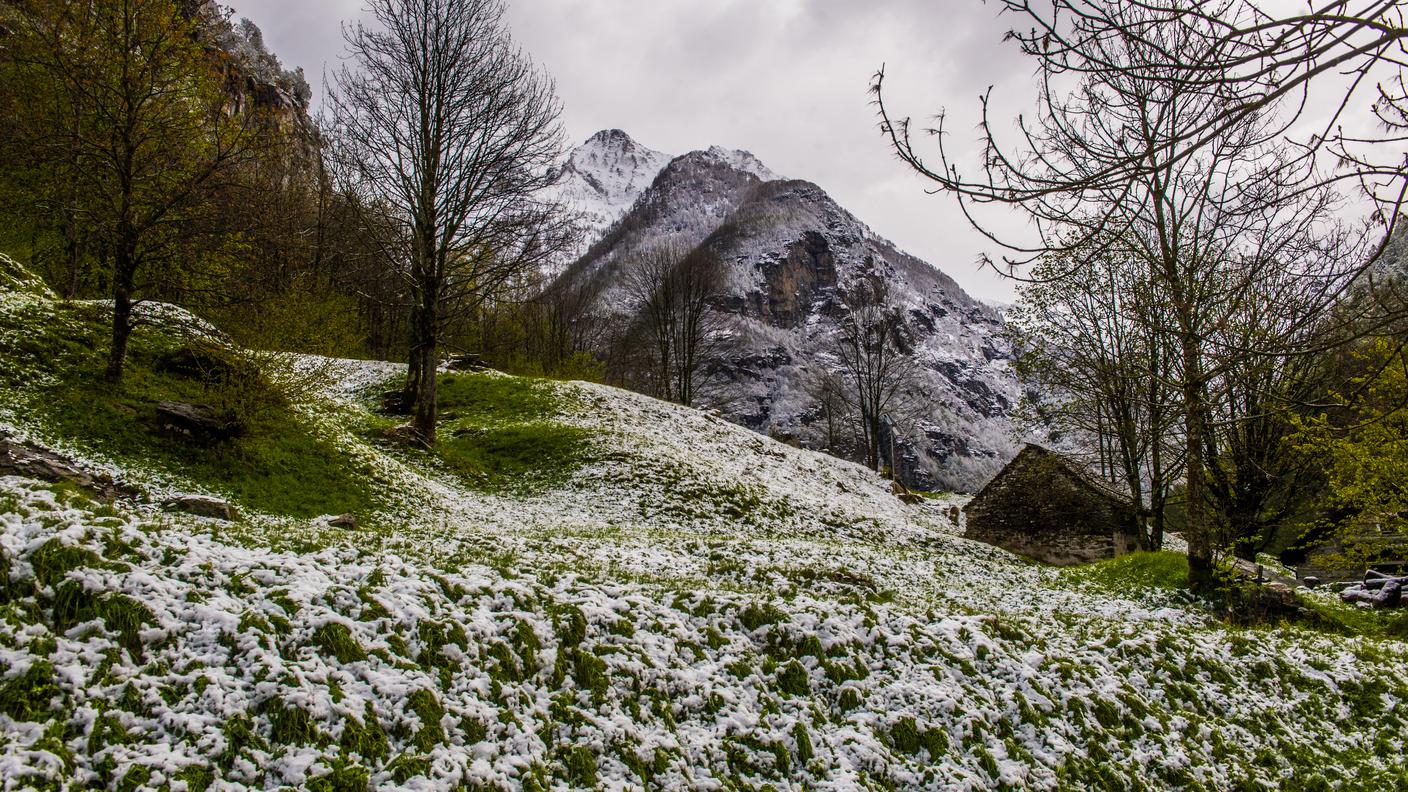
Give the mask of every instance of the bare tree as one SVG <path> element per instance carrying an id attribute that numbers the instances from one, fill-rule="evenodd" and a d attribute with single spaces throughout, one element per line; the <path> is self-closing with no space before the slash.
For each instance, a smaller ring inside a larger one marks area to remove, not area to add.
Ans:
<path id="1" fill-rule="evenodd" d="M 532 298 L 539 329 L 534 353 L 541 362 L 545 372 L 557 372 L 568 360 L 594 358 L 593 351 L 599 349 L 605 330 L 605 323 L 599 315 L 592 310 L 599 296 L 600 286 L 597 282 L 573 283 L 554 281 Z"/>
<path id="2" fill-rule="evenodd" d="M 1149 274 L 1153 299 L 1167 308 L 1160 331 L 1178 351 L 1167 380 L 1180 394 L 1191 586 L 1210 587 L 1218 535 L 1207 484 L 1215 383 L 1230 363 L 1246 356 L 1285 357 L 1306 353 L 1309 334 L 1365 259 L 1364 246 L 1334 227 L 1337 195 L 1315 171 L 1316 163 L 1284 145 L 1285 120 L 1265 104 L 1256 112 L 1236 112 L 1246 103 L 1245 84 L 1198 79 L 1205 65 L 1223 57 L 1220 23 L 1199 16 L 1167 18 L 1160 4 L 1139 2 L 1104 9 L 1114 23 L 1049 57 L 1038 43 L 1028 51 L 1037 62 L 1040 90 L 1036 122 L 1020 121 L 1016 143 L 1000 140 L 989 121 L 980 128 L 981 163 L 978 174 L 966 174 L 939 143 L 942 169 L 927 169 L 910 140 L 907 121 L 891 121 L 882 103 L 881 116 L 899 155 L 958 199 L 974 225 L 1018 255 L 1007 260 L 1014 267 L 1040 256 L 1070 256 L 1072 269 L 1084 267 L 1115 245 Z M 1005 238 L 973 213 L 980 204 L 1002 204 L 1020 209 L 1037 231 L 1035 242 Z M 1254 308 L 1258 319 L 1248 333 L 1227 332 Z M 1210 130 L 1208 136 L 1189 138 L 1188 129 Z"/>
<path id="3" fill-rule="evenodd" d="M 1312 184 L 1354 180 L 1377 206 L 1378 219 L 1389 228 L 1397 221 L 1408 187 L 1408 161 L 1403 150 L 1408 138 L 1408 25 L 1402 0 L 1313 0 L 1300 9 L 1264 0 L 1000 0 L 1001 12 L 1018 20 L 1008 34 L 1024 54 L 1037 59 L 1044 74 L 1079 78 L 1113 72 L 1184 95 L 1218 96 L 1222 109 L 1169 132 L 1155 150 L 1128 149 L 1081 174 L 1081 180 L 1095 188 L 1146 178 L 1210 148 L 1252 121 L 1264 125 L 1274 116 L 1268 135 L 1281 138 L 1290 156 L 1308 166 L 1325 159 L 1336 167 L 1316 170 Z M 897 153 L 919 171 L 947 180 L 951 188 L 978 201 L 992 200 L 992 183 L 963 177 L 959 163 L 940 147 L 938 166 L 930 170 L 910 135 L 908 119 L 892 124 Z M 1035 180 L 1024 184 L 1006 183 L 1002 201 L 1026 201 L 1068 189 L 1068 182 Z M 1109 42 L 1121 42 L 1142 52 L 1140 63 L 1124 57 Z M 983 130 L 991 132 L 989 93 L 982 98 Z M 1003 160 L 1013 147 L 996 145 L 988 152 Z M 933 135 L 946 134 L 943 113 Z"/>
<path id="4" fill-rule="evenodd" d="M 649 364 L 649 373 L 641 372 L 649 390 L 658 397 L 668 400 L 675 400 L 673 378 L 678 299 L 673 273 L 682 255 L 678 249 L 662 245 L 639 254 L 629 267 L 625 281 L 625 290 L 645 346 L 643 358 Z"/>
<path id="5" fill-rule="evenodd" d="M 657 396 L 686 405 L 694 405 L 700 396 L 701 373 L 705 365 L 717 357 L 725 328 L 723 314 L 714 307 L 721 294 L 722 268 L 717 258 L 705 250 L 699 249 L 686 253 L 666 244 L 646 251 L 629 264 L 625 278 L 625 289 L 638 325 L 648 347 L 652 373 L 649 379 Z"/>
<path id="6" fill-rule="evenodd" d="M 1143 549 L 1157 550 L 1162 546 L 1170 488 L 1179 467 L 1180 455 L 1175 442 L 1178 394 L 1169 383 L 1176 350 L 1160 328 L 1165 325 L 1164 306 L 1152 298 L 1155 290 L 1143 265 L 1111 249 L 1075 268 L 1065 259 L 1042 260 L 1032 271 L 1032 281 L 1021 288 L 1019 304 L 1008 314 L 1008 327 L 1018 353 L 1017 367 L 1024 380 L 1042 386 L 1056 404 L 1044 419 L 1055 428 L 1074 433 L 1094 447 L 1102 476 L 1124 488 L 1145 509 L 1140 543 Z"/>
<path id="7" fill-rule="evenodd" d="M 505 27 L 503 0 L 369 0 L 366 9 L 372 24 L 349 27 L 343 31 L 351 62 L 335 75 L 332 105 L 337 160 L 344 176 L 370 196 L 364 204 L 390 206 L 402 226 L 389 260 L 403 277 L 410 297 L 410 361 L 406 386 L 417 435 L 426 442 L 434 442 L 436 429 L 436 371 L 446 325 L 476 307 L 498 284 L 547 260 L 565 241 L 568 225 L 559 208 L 535 197 L 554 180 L 552 168 L 561 153 L 560 108 L 553 85 L 515 45 Z"/>
<path id="8" fill-rule="evenodd" d="M 906 351 L 908 343 L 903 334 L 903 318 L 890 290 L 888 278 L 878 275 L 861 276 L 840 290 L 844 314 L 838 321 L 832 340 L 832 351 L 840 362 L 846 386 L 847 396 L 859 417 L 860 433 L 865 455 L 865 462 L 872 470 L 880 470 L 883 462 L 890 461 L 889 449 L 881 448 L 886 436 L 908 414 L 907 391 L 913 382 L 913 359 Z"/>
<path id="9" fill-rule="evenodd" d="M 823 369 L 810 385 L 809 394 L 815 404 L 815 412 L 824 430 L 824 452 L 841 458 L 852 458 L 857 450 L 859 432 L 859 417 L 848 381 L 836 372 Z"/>

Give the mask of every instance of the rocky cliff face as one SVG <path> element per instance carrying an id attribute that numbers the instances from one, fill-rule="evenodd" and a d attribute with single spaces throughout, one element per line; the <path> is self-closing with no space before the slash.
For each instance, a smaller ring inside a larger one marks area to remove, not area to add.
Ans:
<path id="1" fill-rule="evenodd" d="M 248 18 L 233 20 L 233 11 L 211 0 L 185 0 L 184 11 L 195 19 L 201 40 L 209 54 L 211 67 L 220 78 L 222 92 L 226 100 L 226 111 L 232 116 L 250 116 L 257 114 L 267 123 L 272 123 L 283 133 L 306 141 L 309 152 L 317 148 L 318 131 L 308 111 L 313 94 L 301 68 L 285 69 L 278 57 L 267 50 L 260 28 Z"/>
<path id="2" fill-rule="evenodd" d="M 907 484 L 929 489 L 974 490 L 1014 454 L 1016 441 L 1009 414 L 1023 393 L 1010 365 L 1011 350 L 1002 335 L 1003 319 L 992 309 L 971 298 L 947 275 L 880 238 L 813 183 L 779 179 L 748 153 L 713 149 L 689 153 L 668 163 L 623 217 L 562 275 L 565 281 L 598 285 L 600 310 L 628 319 L 632 309 L 621 285 L 635 253 L 665 244 L 683 252 L 702 248 L 724 262 L 726 284 L 718 306 L 732 316 L 730 354 L 710 372 L 726 384 L 712 400 L 728 419 L 814 449 L 827 447 L 826 423 L 816 397 L 822 377 L 841 368 L 833 350 L 837 321 L 847 310 L 840 290 L 860 277 L 884 278 L 900 311 L 901 334 L 916 366 L 907 399 L 918 407 L 902 420 L 895 437 L 895 462 Z"/>

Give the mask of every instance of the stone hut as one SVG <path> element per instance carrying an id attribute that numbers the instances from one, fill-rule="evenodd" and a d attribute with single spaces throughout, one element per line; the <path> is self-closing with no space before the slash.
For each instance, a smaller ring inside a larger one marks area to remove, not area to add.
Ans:
<path id="1" fill-rule="evenodd" d="M 1040 446 L 1029 444 L 968 503 L 964 510 L 967 519 L 965 537 L 992 544 L 1033 559 L 1060 566 L 1076 565 L 1132 552 L 1137 546 L 1137 511 L 1129 498 L 1097 479 L 1075 461 Z"/>

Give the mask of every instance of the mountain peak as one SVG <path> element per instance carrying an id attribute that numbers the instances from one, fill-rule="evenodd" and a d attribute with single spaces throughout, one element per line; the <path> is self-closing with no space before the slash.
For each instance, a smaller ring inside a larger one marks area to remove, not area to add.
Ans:
<path id="1" fill-rule="evenodd" d="M 560 265 L 565 266 L 582 254 L 631 208 L 671 163 L 693 163 L 749 175 L 763 182 L 777 181 L 781 179 L 750 152 L 715 146 L 677 157 L 659 152 L 642 145 L 620 128 L 610 128 L 597 131 L 571 152 L 561 172 L 552 197 L 575 211 L 580 219 L 582 238 L 580 244 L 566 255 Z"/>
<path id="2" fill-rule="evenodd" d="M 712 167 L 719 167 L 742 173 L 749 174 L 764 182 L 779 181 L 784 179 L 772 171 L 750 152 L 736 149 L 729 149 L 719 146 L 712 146 L 706 149 L 696 150 L 676 158 L 675 162 L 687 162 Z"/>
<path id="3" fill-rule="evenodd" d="M 924 489 L 974 490 L 1011 456 L 1013 429 L 1010 413 L 1023 394 L 1010 365 L 1011 348 L 1003 335 L 1000 314 L 974 301 L 949 276 L 882 239 L 813 182 L 780 179 L 751 153 L 714 146 L 672 159 L 626 215 L 563 276 L 570 284 L 591 285 L 599 312 L 630 324 L 638 311 L 625 289 L 641 252 L 669 245 L 685 256 L 698 249 L 720 263 L 722 284 L 715 303 L 729 318 L 729 351 L 711 364 L 714 380 L 728 391 L 717 406 L 725 417 L 760 432 L 781 434 L 811 448 L 832 448 L 831 425 L 821 420 L 814 395 L 830 377 L 844 376 L 833 345 L 846 310 L 843 291 L 860 279 L 882 278 L 887 284 L 895 322 L 913 356 L 912 392 L 925 394 L 924 406 L 894 444 L 889 462 L 906 482 Z"/>
<path id="4" fill-rule="evenodd" d="M 662 167 L 668 156 L 640 144 L 620 128 L 598 131 L 570 153 L 564 172 L 578 171 L 590 179 L 594 178 L 601 182 L 599 186 L 605 193 L 628 186 L 619 183 L 620 179 L 606 179 L 602 181 L 600 177 L 612 175 L 639 175 L 645 182 L 635 191 L 636 195 L 647 186 L 659 169 L 649 171 L 658 161 Z"/>
<path id="5" fill-rule="evenodd" d="M 606 129 L 594 134 L 572 152 L 562 170 L 555 192 L 555 197 L 579 215 L 583 233 L 582 241 L 567 257 L 564 265 L 585 251 L 587 247 L 628 210 L 670 160 L 669 156 L 640 144 L 621 129 Z"/>
<path id="6" fill-rule="evenodd" d="M 625 147 L 638 145 L 630 135 L 621 129 L 606 129 L 597 132 L 585 141 L 584 146 L 601 147 L 611 146 L 616 147 Z"/>

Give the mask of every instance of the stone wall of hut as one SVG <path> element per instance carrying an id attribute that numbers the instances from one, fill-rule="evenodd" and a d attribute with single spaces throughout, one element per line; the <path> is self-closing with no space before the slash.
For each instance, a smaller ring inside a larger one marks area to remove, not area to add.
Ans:
<path id="1" fill-rule="evenodd" d="M 1132 508 L 1092 488 L 1052 455 L 1025 454 L 966 507 L 967 522 L 966 537 L 999 546 L 1013 552 L 1042 562 L 1063 566 L 1080 564 L 1128 553 L 1135 549 L 1136 517 Z"/>

